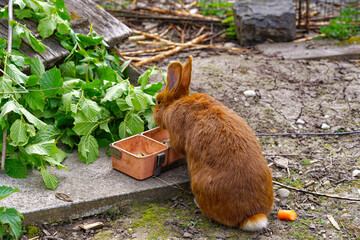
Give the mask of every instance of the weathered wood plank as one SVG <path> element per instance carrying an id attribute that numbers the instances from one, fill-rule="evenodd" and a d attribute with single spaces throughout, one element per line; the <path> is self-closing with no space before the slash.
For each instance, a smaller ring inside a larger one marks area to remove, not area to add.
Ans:
<path id="1" fill-rule="evenodd" d="M 104 36 L 105 40 L 111 48 L 112 47 L 120 43 L 131 34 L 131 30 L 125 25 L 101 8 L 96 5 L 92 0 L 67 0 L 66 3 L 69 12 L 81 17 L 82 18 L 74 19 L 71 22 L 75 31 L 83 34 L 87 34 L 90 28 L 90 24 L 93 24 L 93 28 L 100 36 Z M 33 51 L 29 44 L 24 41 L 23 42 L 19 50 L 22 53 L 31 58 L 37 57 L 44 62 L 45 68 L 50 68 L 63 59 L 69 54 L 69 51 L 63 48 L 56 37 L 54 36 L 41 41 L 46 45 L 46 52 L 40 54 Z M 32 31 L 33 35 L 39 39 L 41 38 L 37 30 L 37 22 L 32 19 L 17 20 L 22 24 L 27 26 Z M 8 26 L 7 19 L 1 19 L 0 24 L 0 37 L 6 39 L 8 34 Z M 6 0 L 0 0 L 0 6 L 6 6 L 9 2 Z"/>
<path id="2" fill-rule="evenodd" d="M 73 11 L 77 15 L 83 17 L 88 20 L 90 24 L 93 24 L 94 29 L 98 35 L 103 36 L 106 42 L 111 46 L 120 43 L 131 34 L 131 30 L 125 25 L 91 0 L 70 0 L 65 2 L 65 4 L 69 11 Z"/>

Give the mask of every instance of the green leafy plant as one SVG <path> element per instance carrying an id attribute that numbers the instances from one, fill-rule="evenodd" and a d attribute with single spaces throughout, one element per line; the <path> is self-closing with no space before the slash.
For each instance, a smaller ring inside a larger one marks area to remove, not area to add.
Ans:
<path id="1" fill-rule="evenodd" d="M 330 38 L 339 39 L 341 40 L 348 39 L 352 36 L 357 34 L 360 33 L 359 22 L 360 24 L 360 18 L 355 17 L 360 15 L 360 10 L 356 9 L 354 9 L 350 7 L 351 8 L 345 8 L 338 17 L 335 18 L 331 20 L 329 26 L 323 27 L 322 27 L 320 31 L 321 33 L 326 35 L 326 37 Z"/>
<path id="2" fill-rule="evenodd" d="M 310 160 L 311 159 L 308 159 L 304 158 L 301 163 L 301 165 L 311 165 L 312 164 Z"/>
<path id="3" fill-rule="evenodd" d="M 13 208 L 0 207 L 0 239 L 18 239 L 22 232 L 21 225 L 23 217 L 23 215 L 15 209 Z M 13 193 L 18 191 L 18 189 L 17 188 L 13 189 L 13 188 L 5 186 L 0 186 L 0 200 L 5 198 L 12 194 Z"/>
<path id="4" fill-rule="evenodd" d="M 203 0 L 198 2 L 198 6 L 200 6 L 201 10 L 201 14 L 207 16 L 215 16 L 220 18 L 223 19 L 222 23 L 227 26 L 226 31 L 226 35 L 230 38 L 236 38 L 236 34 L 235 25 L 232 9 L 233 3 L 231 2 L 224 2 L 220 0 L 215 0 L 209 1 Z"/>
<path id="5" fill-rule="evenodd" d="M 63 0 L 42 1 L 38 0 L 16 0 L 14 14 L 18 19 L 31 18 L 38 22 L 37 30 L 43 39 L 55 35 L 59 40 L 62 46 L 71 52 L 63 63 L 48 70 L 38 58 L 30 59 L 19 52 L 23 41 L 29 42 L 32 48 L 38 52 L 44 52 L 47 48 L 41 41 L 34 37 L 33 33 L 25 26 L 16 21 L 9 22 L 13 27 L 13 50 L 11 55 L 5 52 L 6 39 L 0 39 L 0 63 L 4 70 L 4 75 L 0 77 L 0 130 L 8 129 L 5 171 L 9 176 L 19 178 L 26 178 L 28 169 L 36 169 L 40 171 L 46 187 L 54 190 L 58 184 L 58 179 L 47 171 L 47 165 L 61 169 L 68 169 L 62 163 L 67 156 L 65 152 L 69 152 L 77 147 L 79 160 L 87 164 L 94 162 L 99 154 L 99 147 L 105 147 L 112 142 L 141 132 L 148 128 L 153 128 L 155 124 L 152 117 L 155 95 L 162 87 L 162 82 L 149 84 L 149 77 L 159 72 L 158 68 L 154 66 L 141 75 L 138 80 L 139 86 L 133 86 L 127 78 L 127 67 L 129 62 L 121 62 L 117 56 L 108 53 L 106 42 L 90 28 L 89 34 L 85 35 L 74 32 L 70 23 L 70 17 L 66 11 Z M 7 17 L 7 6 L 0 10 L 0 17 Z M 25 74 L 20 70 L 25 67 L 30 67 L 30 75 Z M 64 148 L 57 148 L 60 142 Z"/>

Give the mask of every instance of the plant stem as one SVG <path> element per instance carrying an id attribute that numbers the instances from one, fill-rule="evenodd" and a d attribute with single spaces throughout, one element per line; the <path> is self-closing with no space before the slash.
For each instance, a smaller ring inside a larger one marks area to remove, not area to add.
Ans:
<path id="1" fill-rule="evenodd" d="M 8 44 L 7 48 L 8 54 L 11 54 L 12 50 L 13 28 L 10 25 L 10 21 L 14 20 L 13 19 L 13 1 L 11 0 L 9 0 L 8 7 Z M 7 139 L 7 129 L 4 129 L 3 132 L 3 143 L 2 147 L 1 164 L 1 170 L 4 170 L 5 168 L 6 151 Z M 5 121 L 7 121 L 8 115 L 7 113 L 4 117 Z"/>

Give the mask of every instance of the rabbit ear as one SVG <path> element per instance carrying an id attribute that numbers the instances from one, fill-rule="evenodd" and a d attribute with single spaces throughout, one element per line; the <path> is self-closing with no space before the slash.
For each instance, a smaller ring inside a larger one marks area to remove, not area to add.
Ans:
<path id="1" fill-rule="evenodd" d="M 172 90 L 177 83 L 178 82 L 179 82 L 182 76 L 182 66 L 180 62 L 173 62 L 168 66 L 167 73 L 167 84 L 165 89 L 168 91 Z"/>
<path id="2" fill-rule="evenodd" d="M 181 84 L 182 88 L 187 90 L 189 91 L 191 79 L 192 63 L 192 56 L 189 56 L 189 57 L 183 68 L 182 73 Z"/>

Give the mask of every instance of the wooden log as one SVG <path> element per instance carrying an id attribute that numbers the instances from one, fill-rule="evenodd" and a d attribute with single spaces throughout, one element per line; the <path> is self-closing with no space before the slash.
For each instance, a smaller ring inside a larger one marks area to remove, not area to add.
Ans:
<path id="1" fill-rule="evenodd" d="M 154 56 L 147 59 L 134 64 L 135 67 L 138 67 L 145 64 L 155 61 L 157 61 L 165 57 L 169 56 L 178 52 L 192 45 L 200 42 L 205 39 L 208 34 L 209 33 L 206 33 L 184 44 L 181 45 L 183 46 L 178 46 L 172 49 L 160 54 Z"/>
<path id="2" fill-rule="evenodd" d="M 114 46 L 114 45 L 123 41 L 123 40 L 131 35 L 131 30 L 125 25 L 105 10 L 98 5 L 91 1 L 87 0 L 66 0 L 65 5 L 69 11 L 75 12 L 75 14 L 84 18 L 88 20 L 90 24 L 93 24 L 94 29 L 98 35 L 103 36 L 105 40 L 110 46 Z"/>

